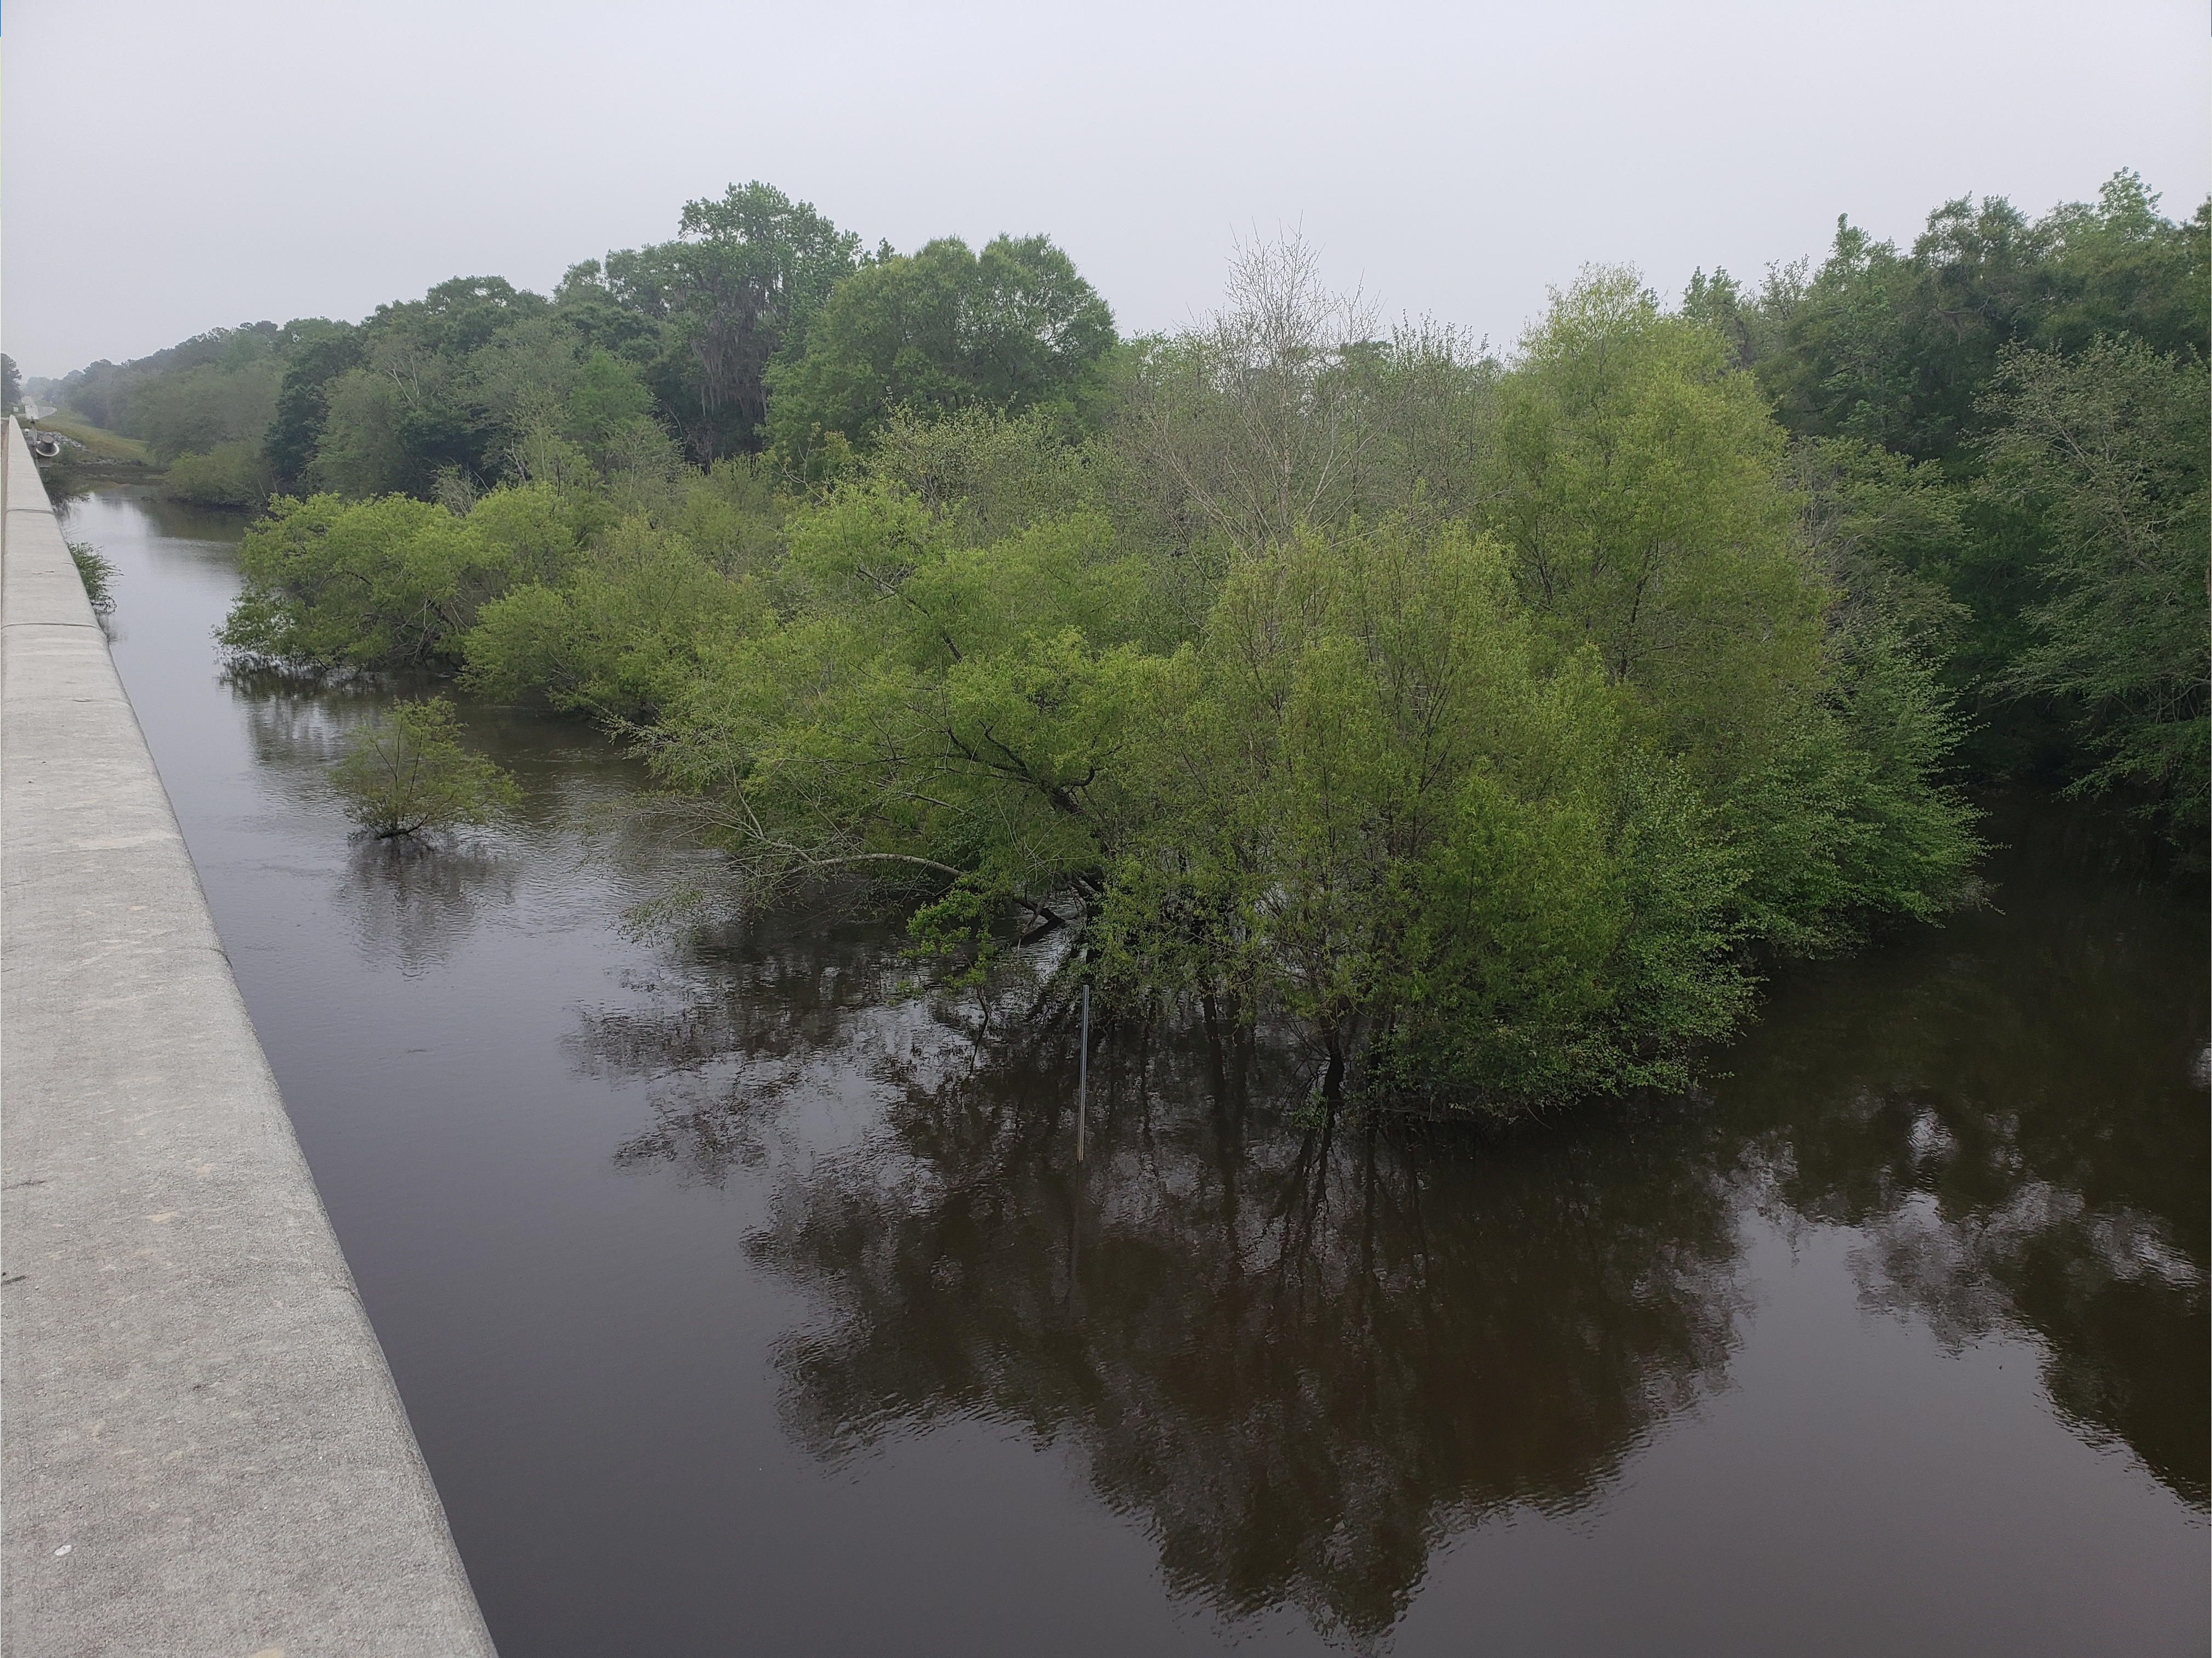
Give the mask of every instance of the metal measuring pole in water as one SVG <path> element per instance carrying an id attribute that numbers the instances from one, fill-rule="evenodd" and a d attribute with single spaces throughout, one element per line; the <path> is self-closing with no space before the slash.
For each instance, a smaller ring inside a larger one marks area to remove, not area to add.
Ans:
<path id="1" fill-rule="evenodd" d="M 1088 1036 L 1090 1025 L 1090 987 L 1086 981 L 1081 988 L 1081 1037 L 1079 1064 L 1078 1140 L 1078 1162 L 1082 1164 L 1085 1157 Z"/>

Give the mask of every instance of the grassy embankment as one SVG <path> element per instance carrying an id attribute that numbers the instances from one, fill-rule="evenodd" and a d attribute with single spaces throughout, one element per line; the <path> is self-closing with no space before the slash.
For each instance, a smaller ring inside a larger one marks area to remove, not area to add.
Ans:
<path id="1" fill-rule="evenodd" d="M 39 465 L 52 492 L 59 497 L 76 494 L 101 483 L 152 482 L 166 473 L 142 441 L 94 426 L 79 416 L 59 411 L 24 422 L 27 434 L 48 431 L 65 440 L 61 457 Z"/>

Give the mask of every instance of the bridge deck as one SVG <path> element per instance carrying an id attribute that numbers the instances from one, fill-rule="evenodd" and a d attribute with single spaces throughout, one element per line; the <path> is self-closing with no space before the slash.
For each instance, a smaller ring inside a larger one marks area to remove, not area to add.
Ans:
<path id="1" fill-rule="evenodd" d="M 490 1655 L 491 1646 L 415 1439 L 247 1016 L 170 805 L 21 433 L 4 427 L 4 537 L 0 538 L 0 1486 L 5 1517 L 0 1647 L 21 1658 L 216 1658 Z"/>

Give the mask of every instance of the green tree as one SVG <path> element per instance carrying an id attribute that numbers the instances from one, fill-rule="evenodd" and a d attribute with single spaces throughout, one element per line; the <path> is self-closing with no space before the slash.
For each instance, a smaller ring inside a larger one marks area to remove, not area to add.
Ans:
<path id="1" fill-rule="evenodd" d="M 811 317 L 855 264 L 859 239 L 769 184 L 730 185 L 722 197 L 687 203 L 675 241 L 607 255 L 603 271 L 595 263 L 574 267 L 562 288 L 562 304 L 590 319 L 595 337 L 641 357 L 649 385 L 683 431 L 686 450 L 697 464 L 759 448 L 768 410 L 769 368 L 803 337 Z M 652 324 L 650 338 L 619 324 L 623 313 Z"/>
<path id="2" fill-rule="evenodd" d="M 303 482 L 313 489 L 357 499 L 391 494 L 419 494 L 429 489 L 433 476 L 422 466 L 413 445 L 409 392 L 394 377 L 367 368 L 354 368 L 335 378 L 325 389 L 324 427 Z M 419 398 L 422 383 L 418 376 L 414 386 Z M 445 376 L 433 368 L 437 381 Z"/>
<path id="3" fill-rule="evenodd" d="M 274 486 L 274 479 L 260 444 L 241 440 L 216 444 L 205 452 L 182 454 L 170 465 L 161 482 L 162 493 L 170 498 L 210 507 L 252 510 L 265 505 Z"/>
<path id="4" fill-rule="evenodd" d="M 1560 295 L 1500 390 L 1501 413 L 1481 517 L 1511 551 L 1522 593 L 1559 649 L 1595 648 L 1612 682 L 1627 689 L 1659 745 L 1683 761 L 1749 859 L 1743 897 L 1749 935 L 1791 949 L 1828 949 L 1850 941 L 1869 917 L 1889 913 L 1932 918 L 1960 900 L 1977 852 L 1971 811 L 1942 778 L 1960 727 L 1923 653 L 1837 610 L 1838 590 L 1812 556 L 1781 431 L 1750 374 L 1728 367 L 1724 339 L 1696 322 L 1664 314 L 1629 272 L 1601 271 Z"/>
<path id="5" fill-rule="evenodd" d="M 2039 224 L 2039 234 L 2051 251 L 2039 280 L 2033 335 L 2019 343 L 2062 355 L 2079 351 L 2102 336 L 2134 337 L 2160 354 L 2203 353 L 2212 335 L 2212 201 L 2202 203 L 2190 219 L 2171 222 L 2160 211 L 2160 199 L 2133 171 L 2123 171 L 2102 185 L 2097 203 L 2062 204 Z"/>
<path id="6" fill-rule="evenodd" d="M 2002 682 L 2014 694 L 2058 699 L 2074 713 L 2094 764 L 2071 785 L 2079 793 L 2130 785 L 2147 790 L 2180 840 L 2200 852 L 2208 820 L 2208 571 L 2207 371 L 2202 358 L 2163 356 L 2139 340 L 2100 338 L 2071 357 L 2027 350 L 2008 356 L 1988 397 L 1996 421 L 1983 491 L 2038 520 L 2044 551 L 2035 568 L 2043 592 L 2025 614 L 2032 635 Z"/>
<path id="7" fill-rule="evenodd" d="M 330 785 L 349 817 L 375 838 L 386 840 L 490 822 L 520 802 L 520 791 L 512 778 L 493 762 L 465 749 L 452 702 L 435 698 L 393 704 L 387 719 L 368 725 L 353 733 L 330 772 Z"/>
<path id="8" fill-rule="evenodd" d="M 240 333 L 220 360 L 160 375 L 141 385 L 133 397 L 131 413 L 131 434 L 143 438 L 156 460 L 164 465 L 187 452 L 205 452 L 226 443 L 242 441 L 260 446 L 279 391 L 283 368 L 271 341 L 253 333 Z"/>
<path id="9" fill-rule="evenodd" d="M 1685 775 L 1636 744 L 1625 700 L 1587 649 L 1551 665 L 1498 546 L 1455 525 L 1423 531 L 1401 519 L 1369 531 L 1304 534 L 1239 562 L 1224 586 L 1203 641 L 1158 678 L 1134 728 L 1154 734 L 1137 762 L 1145 826 L 1116 865 L 1103 931 L 1109 975 L 1140 992 L 1195 994 L 1209 1006 L 1279 1007 L 1310 1028 L 1327 1057 L 1326 1092 L 1364 1083 L 1398 1102 L 1506 1116 L 1578 1095 L 1680 1078 L 1685 1042 L 1727 1031 L 1743 1011 L 1747 987 L 1731 957 L 1741 865 Z"/>
<path id="10" fill-rule="evenodd" d="M 203 384 L 216 385 L 225 376 L 264 362 L 272 350 L 281 351 L 286 331 L 266 321 L 234 328 L 218 328 L 120 366 L 102 360 L 64 377 L 56 388 L 56 402 L 98 427 L 143 440 L 153 437 L 147 418 L 153 410 L 148 394 L 158 397 L 166 380 L 205 368 L 217 372 Z"/>
<path id="11" fill-rule="evenodd" d="M 392 492 L 426 497 L 434 493 L 442 475 L 474 482 L 498 476 L 515 428 L 502 410 L 487 406 L 479 385 L 477 355 L 549 313 L 549 301 L 495 277 L 454 277 L 431 288 L 422 300 L 382 306 L 362 327 L 360 365 L 337 374 L 325 383 L 323 426 L 313 460 L 300 476 L 306 485 L 358 497 Z"/>
<path id="12" fill-rule="evenodd" d="M 349 325 L 318 323 L 293 325 L 301 336 L 286 358 L 284 371 L 264 441 L 264 455 L 279 488 L 296 488 L 304 478 L 321 441 L 328 414 L 330 383 L 360 363 L 363 345 L 360 332 Z"/>
<path id="13" fill-rule="evenodd" d="M 2065 203 L 2033 222 L 2003 197 L 1955 198 L 1936 209 L 1908 250 L 1879 240 L 1840 217 L 1831 251 L 1817 269 L 1776 268 L 1758 294 L 1747 293 L 1724 271 L 1693 276 L 1684 310 L 1722 333 L 1741 366 L 1755 367 L 1788 428 L 1802 435 L 1857 437 L 1919 459 L 1936 458 L 1976 469 L 1980 397 L 2008 346 L 2072 353 L 2100 334 L 2131 334 L 2161 352 L 2203 349 L 2212 319 L 2206 270 L 2212 203 L 2183 222 L 2167 221 L 2138 174 L 2123 171 L 2106 182 L 2094 203 Z"/>
<path id="14" fill-rule="evenodd" d="M 517 700 L 535 691 L 556 709 L 594 714 L 628 725 L 650 720 L 690 689 L 709 651 L 757 630 L 769 616 L 769 599 L 760 581 L 744 575 L 732 580 L 710 565 L 688 537 L 631 517 L 582 555 L 560 580 L 524 584 L 483 604 L 462 643 L 466 665 L 463 683 L 489 695 Z"/>
<path id="15" fill-rule="evenodd" d="M 969 546 L 896 485 L 850 484 L 793 522 L 781 584 L 794 602 L 789 622 L 710 651 L 696 686 L 668 711 L 654 762 L 674 781 L 711 803 L 707 820 L 761 889 L 837 872 L 905 884 L 958 882 L 1034 914 L 1070 883 L 1094 887 L 1111 823 L 1110 770 L 1130 710 L 1126 685 L 1140 654 L 1127 635 L 1134 566 L 1116 554 L 1109 526 L 1091 514 L 1045 520 L 988 546 Z"/>
<path id="16" fill-rule="evenodd" d="M 577 489 L 599 488 L 629 507 L 672 479 L 679 464 L 678 452 L 656 414 L 653 397 L 635 364 L 584 339 L 566 317 L 555 313 L 522 320 L 470 355 L 459 371 L 487 434 L 486 465 L 518 481 L 544 475 L 548 442 L 573 448 L 586 465 L 572 481 Z M 456 467 L 441 477 L 441 490 L 475 481 Z"/>
<path id="17" fill-rule="evenodd" d="M 933 416 L 972 407 L 1015 414 L 1040 410 L 1070 432 L 1086 426 L 1103 391 L 1103 360 L 1116 341 L 1110 309 L 1048 238 L 1000 236 L 977 254 L 956 238 L 934 240 L 910 257 L 884 252 L 841 282 L 809 327 L 804 353 L 769 371 L 769 435 L 792 464 L 805 465 L 832 433 L 854 446 L 871 439 L 902 406 Z"/>
<path id="18" fill-rule="evenodd" d="M 1978 486 L 2012 405 L 1998 391 L 2010 353 L 2032 349 L 2061 360 L 2086 351 L 2098 337 L 2135 339 L 2158 355 L 2201 359 L 2212 321 L 2212 203 L 2180 222 L 2166 219 L 2137 174 L 2123 171 L 2106 182 L 2095 202 L 2065 203 L 2032 222 L 2001 198 L 1952 200 L 1937 209 L 1908 251 L 1872 239 L 1843 222 L 1831 255 L 1816 270 L 1780 270 L 1753 295 L 1722 274 L 1694 280 L 1684 306 L 1717 329 L 1775 398 L 1784 425 L 1816 445 L 1844 437 L 1916 464 L 1941 463 L 1893 499 L 1927 506 L 1933 488 L 1949 494 L 1948 545 L 1938 550 L 1910 536 L 1912 575 L 1938 583 L 1957 610 L 1957 628 L 1929 660 L 1975 718 L 1960 747 L 1961 762 L 1983 777 L 2081 778 L 2110 760 L 2053 695 L 2021 695 L 2014 670 L 2041 636 L 2032 616 L 2047 599 L 2041 568 L 2049 553 L 2040 510 L 2019 492 Z M 1857 494 L 1874 487 L 1873 473 L 1858 465 Z"/>
<path id="19" fill-rule="evenodd" d="M 1521 593 L 1563 649 L 1594 646 L 1611 680 L 1633 688 L 1675 746 L 1710 780 L 1723 776 L 1765 739 L 1764 724 L 1819 681 L 1822 613 L 1829 595 L 1797 540 L 1797 504 L 1784 477 L 1784 440 L 1749 376 L 1729 371 L 1711 333 L 1666 314 L 1631 271 L 1597 271 L 1557 297 L 1548 318 L 1525 338 L 1517 367 L 1504 383 L 1480 519 L 1510 550 Z"/>
<path id="20" fill-rule="evenodd" d="M 577 557 L 577 538 L 560 499 L 550 489 L 538 485 L 495 490 L 460 518 L 443 507 L 395 495 L 354 503 L 331 495 L 274 501 L 267 517 L 249 529 L 240 549 L 241 591 L 218 636 L 227 650 L 251 660 L 301 667 L 458 669 L 462 661 L 463 641 L 485 603 L 527 583 L 560 580 Z"/>
<path id="21" fill-rule="evenodd" d="M 282 390 L 270 429 L 313 433 L 310 498 L 281 500 L 247 537 L 229 647 L 288 665 L 459 672 L 471 690 L 590 715 L 629 735 L 758 902 L 803 885 L 891 908 L 919 952 L 971 979 L 1027 930 L 1072 922 L 1081 934 L 1066 959 L 1133 1016 L 1196 1003 L 1213 1024 L 1280 1023 L 1310 1040 L 1328 1095 L 1502 1118 L 1590 1094 L 1686 1082 L 1695 1048 L 1745 1016 L 1753 951 L 1842 948 L 1886 917 L 1934 918 L 1971 896 L 1974 814 L 1948 780 L 1961 726 L 1939 665 L 1981 619 L 1961 613 L 1984 519 L 2042 530 L 2050 491 L 1969 492 L 1958 401 L 1985 355 L 2046 314 L 2007 286 L 2057 256 L 2008 209 L 1952 205 L 1910 254 L 1850 239 L 1820 276 L 1779 270 L 1756 294 L 1705 275 L 1672 314 L 1628 272 L 1597 270 L 1562 294 L 1509 361 L 1432 324 L 1382 333 L 1295 243 L 1249 251 L 1223 313 L 1181 337 L 1118 346 L 1106 307 L 1043 238 L 882 253 L 854 268 L 851 238 L 758 185 L 688 210 L 682 239 L 573 270 L 551 305 L 499 285 L 457 282 L 337 336 L 276 344 L 331 371 Z M 797 501 L 777 493 L 794 467 L 820 487 Z M 85 380 L 125 401 L 136 380 Z"/>

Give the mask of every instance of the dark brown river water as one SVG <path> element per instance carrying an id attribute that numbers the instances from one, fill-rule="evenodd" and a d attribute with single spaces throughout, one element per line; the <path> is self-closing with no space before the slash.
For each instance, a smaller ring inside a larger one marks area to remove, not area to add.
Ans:
<path id="1" fill-rule="evenodd" d="M 234 589 L 234 527 L 116 493 L 76 502 L 69 525 L 118 564 L 115 655 L 179 816 L 239 978 L 505 1658 L 622 1654 L 1106 1654 L 1352 1649 L 1435 1654 L 2200 1654 L 2208 1651 L 2208 923 L 2205 887 L 2146 873 L 2110 819 L 2022 799 L 1994 802 L 1996 908 L 1837 963 L 1786 969 L 1705 1097 L 1607 1108 L 1506 1138 L 1328 1133 L 1287 1119 L 1293 1087 L 1261 1056 L 1113 1038 L 1093 1061 L 1091 1162 L 1074 1164 L 1072 1037 L 911 994 L 882 932 L 811 915 L 669 944 L 627 937 L 623 911 L 713 863 L 632 833 L 587 842 L 578 825 L 636 787 L 636 772 L 584 728 L 471 709 L 472 733 L 526 788 L 520 822 L 416 857 L 355 844 L 318 782 L 335 743 L 383 694 L 227 682 L 210 638 Z"/>

